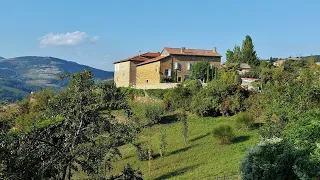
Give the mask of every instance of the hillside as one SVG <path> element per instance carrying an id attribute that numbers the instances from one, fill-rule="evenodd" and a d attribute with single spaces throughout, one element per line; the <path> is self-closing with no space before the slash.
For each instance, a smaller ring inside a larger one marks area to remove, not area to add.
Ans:
<path id="1" fill-rule="evenodd" d="M 305 59 L 305 60 L 309 58 L 310 57 L 314 57 L 316 62 L 320 62 L 320 55 L 313 55 L 309 56 L 306 56 L 301 59 Z"/>
<path id="2" fill-rule="evenodd" d="M 236 124 L 233 117 L 222 117 L 216 118 L 209 117 L 205 118 L 188 119 L 189 136 L 187 145 L 185 145 L 183 138 L 182 123 L 178 122 L 156 125 L 150 128 L 146 128 L 141 134 L 138 141 L 145 144 L 151 142 L 155 154 L 159 155 L 160 135 L 160 129 L 164 129 L 167 134 L 167 149 L 164 157 L 157 156 L 152 162 L 150 175 L 148 169 L 148 161 L 141 161 L 138 159 L 136 149 L 130 144 L 125 145 L 120 148 L 123 157 L 117 162 L 112 164 L 114 169 L 111 172 L 111 174 L 119 174 L 125 164 L 131 164 L 134 168 L 142 171 L 145 179 L 216 179 L 225 175 L 232 176 L 228 179 L 238 179 L 240 162 L 247 149 L 259 142 L 259 138 L 258 129 L 251 130 L 239 129 Z M 222 124 L 227 124 L 232 126 L 235 131 L 236 136 L 234 144 L 229 145 L 222 145 L 212 134 L 213 129 Z M 86 177 L 79 175 L 74 179 L 83 179 Z"/>
<path id="3" fill-rule="evenodd" d="M 12 102 L 17 100 L 21 100 L 24 96 L 32 91 L 36 91 L 46 87 L 49 87 L 55 89 L 59 89 L 65 87 L 69 81 L 59 79 L 58 75 L 64 73 L 75 73 L 88 69 L 92 71 L 96 79 L 101 80 L 109 79 L 113 77 L 113 72 L 109 72 L 97 69 L 87 66 L 78 64 L 74 62 L 68 61 L 62 59 L 51 57 L 26 56 L 22 57 L 10 58 L 8 59 L 0 58 L 0 101 L 5 100 Z"/>

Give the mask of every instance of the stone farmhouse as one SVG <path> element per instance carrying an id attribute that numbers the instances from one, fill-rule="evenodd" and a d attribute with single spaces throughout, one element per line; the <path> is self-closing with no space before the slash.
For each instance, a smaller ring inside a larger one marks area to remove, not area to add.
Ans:
<path id="1" fill-rule="evenodd" d="M 150 52 L 142 54 L 119 61 L 114 62 L 114 82 L 117 87 L 130 87 L 155 89 L 162 88 L 169 88 L 176 83 L 166 83 L 165 84 L 164 80 L 174 79 L 177 83 L 181 83 L 190 77 L 190 71 L 193 63 L 198 61 L 205 60 L 209 61 L 211 65 L 221 66 L 221 55 L 217 52 L 215 48 L 211 50 L 189 49 L 184 47 L 180 48 L 164 48 L 161 53 L 159 52 Z"/>

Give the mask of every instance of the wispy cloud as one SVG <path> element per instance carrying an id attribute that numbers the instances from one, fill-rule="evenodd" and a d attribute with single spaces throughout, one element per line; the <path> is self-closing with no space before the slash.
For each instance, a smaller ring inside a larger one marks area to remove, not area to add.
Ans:
<path id="1" fill-rule="evenodd" d="M 49 33 L 45 35 L 40 38 L 40 45 L 41 47 L 58 46 L 74 46 L 87 43 L 99 41 L 99 36 L 91 36 L 86 33 L 87 32 L 74 31 L 76 32 L 58 33 Z"/>

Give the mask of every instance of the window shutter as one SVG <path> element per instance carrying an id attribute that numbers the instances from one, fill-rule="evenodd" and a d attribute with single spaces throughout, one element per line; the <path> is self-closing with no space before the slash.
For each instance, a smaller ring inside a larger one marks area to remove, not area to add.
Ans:
<path id="1" fill-rule="evenodd" d="M 179 63 L 175 63 L 175 69 L 179 69 Z"/>
<path id="2" fill-rule="evenodd" d="M 171 76 L 171 69 L 168 69 L 168 76 L 172 77 Z"/>
<path id="3" fill-rule="evenodd" d="M 188 63 L 188 65 L 187 69 L 190 70 L 191 70 L 191 63 Z"/>

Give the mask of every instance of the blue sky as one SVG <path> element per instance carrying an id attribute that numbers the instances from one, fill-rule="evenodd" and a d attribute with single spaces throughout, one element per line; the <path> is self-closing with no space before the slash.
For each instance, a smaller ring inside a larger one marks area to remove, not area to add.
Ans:
<path id="1" fill-rule="evenodd" d="M 123 59 L 130 56 L 137 55 L 139 51 L 161 51 L 163 47 L 180 47 L 210 49 L 217 47 L 218 52 L 224 56 L 227 49 L 232 49 L 235 44 L 240 45 L 247 34 L 251 36 L 254 42 L 259 58 L 296 56 L 300 53 L 303 55 L 320 54 L 319 14 L 320 0 L 270 0 L 266 1 L 248 0 L 174 0 L 118 0 L 114 1 L 98 0 L 93 1 L 77 0 L 56 0 L 52 1 L 36 0 L 0 0 L 0 56 L 11 57 L 31 55 L 44 56 L 52 56 L 74 61 L 83 64 L 106 70 L 113 70 L 112 62 Z"/>

